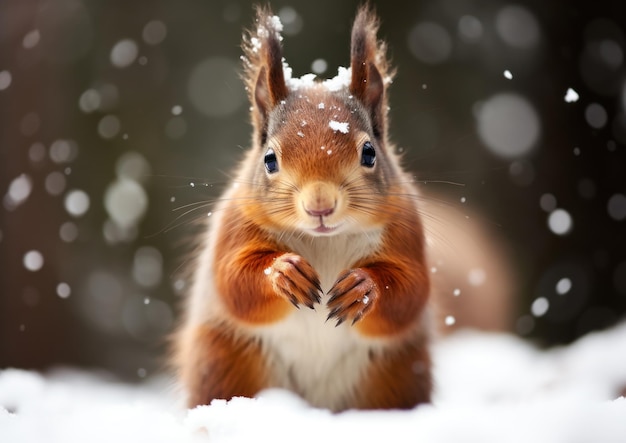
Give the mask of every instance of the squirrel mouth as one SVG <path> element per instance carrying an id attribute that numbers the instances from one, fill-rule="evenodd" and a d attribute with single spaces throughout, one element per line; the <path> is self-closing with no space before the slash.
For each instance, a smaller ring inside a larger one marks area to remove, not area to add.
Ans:
<path id="1" fill-rule="evenodd" d="M 337 228 L 341 225 L 332 226 L 328 226 L 324 224 L 324 220 L 321 216 L 319 220 L 319 224 L 317 227 L 313 229 L 313 233 L 314 232 L 318 234 L 329 234 L 337 230 Z"/>
<path id="2" fill-rule="evenodd" d="M 321 224 L 313 230 L 314 232 L 323 234 L 327 234 L 332 232 L 336 230 L 336 227 L 330 227 L 323 225 L 325 224 Z"/>

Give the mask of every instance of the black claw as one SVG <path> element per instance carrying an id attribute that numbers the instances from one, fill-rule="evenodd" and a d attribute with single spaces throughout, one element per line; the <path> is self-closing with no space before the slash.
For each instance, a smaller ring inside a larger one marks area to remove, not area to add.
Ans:
<path id="1" fill-rule="evenodd" d="M 297 299 L 294 294 L 290 293 L 289 296 L 289 301 L 298 309 L 300 309 L 300 307 L 298 303 Z"/>
<path id="2" fill-rule="evenodd" d="M 345 320 L 345 317 L 340 317 L 342 318 L 339 318 L 335 326 L 336 327 L 340 326 Z"/>
<path id="3" fill-rule="evenodd" d="M 305 278 L 314 286 L 321 292 L 322 291 L 319 280 L 317 277 L 313 277 L 312 279 L 307 276 L 305 272 L 303 272 L 297 264 L 291 261 L 289 261 L 304 278 Z"/>
<path id="4" fill-rule="evenodd" d="M 321 285 L 319 281 L 320 280 L 315 279 L 312 283 L 319 293 L 323 292 L 322 287 L 321 289 Z"/>
<path id="5" fill-rule="evenodd" d="M 318 292 L 314 290 L 311 290 L 309 293 L 309 298 L 313 300 L 317 303 L 320 303 L 321 301 L 321 297 L 320 297 Z"/>
<path id="6" fill-rule="evenodd" d="M 328 303 L 332 303 L 333 302 L 343 294 L 338 293 L 331 290 L 329 293 L 330 296 L 328 300 Z"/>
<path id="7" fill-rule="evenodd" d="M 341 275 L 335 283 L 335 286 L 349 276 L 353 271 L 350 270 Z"/>
<path id="8" fill-rule="evenodd" d="M 361 303 L 361 299 L 353 301 L 350 305 L 349 305 L 347 309 L 349 309 L 353 307 L 355 305 L 357 305 Z"/>
<path id="9" fill-rule="evenodd" d="M 328 315 L 326 321 L 327 321 L 336 316 L 339 311 L 339 308 L 334 308 Z"/>

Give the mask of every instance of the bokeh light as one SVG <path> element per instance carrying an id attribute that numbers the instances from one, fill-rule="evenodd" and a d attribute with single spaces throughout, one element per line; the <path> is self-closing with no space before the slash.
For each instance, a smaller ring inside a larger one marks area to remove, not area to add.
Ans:
<path id="1" fill-rule="evenodd" d="M 131 39 L 123 39 L 116 43 L 111 50 L 110 59 L 113 65 L 118 68 L 125 68 L 131 65 L 137 58 L 139 50 L 136 42 Z"/>
<path id="2" fill-rule="evenodd" d="M 606 111 L 603 106 L 597 103 L 591 103 L 586 107 L 585 112 L 585 117 L 588 124 L 593 128 L 598 129 L 602 128 L 606 125 L 608 120 L 608 116 Z"/>
<path id="3" fill-rule="evenodd" d="M 495 24 L 498 34 L 502 39 L 506 43 L 512 47 L 523 49 L 530 49 L 539 44 L 541 34 L 539 26 L 535 17 L 529 10 L 522 6 L 518 5 L 507 5 L 498 11 Z"/>
<path id="4" fill-rule="evenodd" d="M 124 178 L 120 178 L 113 182 L 106 190 L 104 200 L 105 207 L 111 219 L 121 228 L 129 228 L 137 224 L 145 214 L 148 204 L 148 198 L 146 193 L 142 186 L 135 181 Z"/>
<path id="5" fill-rule="evenodd" d="M 3 70 L 1 71 L 0 72 L 0 91 L 6 89 L 10 86 L 12 81 L 12 77 L 11 73 L 7 70 Z"/>
<path id="6" fill-rule="evenodd" d="M 236 111 L 246 99 L 244 92 L 239 83 L 238 72 L 239 67 L 232 60 L 222 57 L 211 57 L 201 62 L 194 67 L 188 80 L 188 98 L 197 110 L 210 117 L 225 117 Z"/>
<path id="7" fill-rule="evenodd" d="M 483 32 L 483 26 L 480 20 L 476 17 L 472 15 L 464 15 L 459 19 L 458 26 L 458 31 L 460 36 L 463 41 L 471 43 L 476 42 L 482 38 Z"/>
<path id="8" fill-rule="evenodd" d="M 23 260 L 24 267 L 28 270 L 33 272 L 38 271 L 42 268 L 44 264 L 44 260 L 43 256 L 40 251 L 35 250 L 31 250 L 24 255 Z"/>
<path id="9" fill-rule="evenodd" d="M 573 227 L 573 221 L 571 216 L 569 212 L 564 209 L 559 208 L 554 210 L 549 214 L 548 219 L 548 226 L 550 230 L 555 234 L 560 235 L 564 235 L 569 234 Z"/>
<path id="10" fill-rule="evenodd" d="M 28 174 L 22 174 L 12 180 L 9 186 L 8 191 L 4 199 L 4 208 L 10 210 L 23 203 L 30 195 L 33 187 L 32 180 Z"/>
<path id="11" fill-rule="evenodd" d="M 611 218 L 617 221 L 621 221 L 626 220 L 626 195 L 618 193 L 611 196 L 608 202 L 607 207 L 609 215 Z"/>
<path id="12" fill-rule="evenodd" d="M 162 21 L 158 20 L 152 20 L 145 25 L 142 31 L 142 37 L 145 43 L 152 45 L 157 45 L 163 42 L 167 35 L 167 26 Z"/>
<path id="13" fill-rule="evenodd" d="M 111 139 L 115 137 L 119 134 L 121 128 L 121 124 L 119 118 L 114 115 L 106 115 L 99 121 L 97 130 L 100 136 L 105 139 Z"/>
<path id="14" fill-rule="evenodd" d="M 452 40 L 450 34 L 445 28 L 438 24 L 433 22 L 420 22 L 411 29 L 408 39 L 409 48 L 414 56 L 422 62 L 429 64 L 438 64 L 444 62 L 450 57 L 452 50 Z"/>
<path id="15" fill-rule="evenodd" d="M 80 217 L 84 215 L 89 208 L 90 204 L 90 199 L 87 193 L 82 190 L 75 189 L 69 191 L 66 195 L 64 201 L 64 205 L 66 210 L 71 216 L 76 217 Z"/>
<path id="16" fill-rule="evenodd" d="M 199 221 L 216 219 L 215 201 L 237 172 L 238 162 L 250 145 L 249 105 L 241 77 L 241 29 L 253 23 L 252 2 L 177 2 L 156 8 L 148 2 L 86 2 L 82 0 L 45 0 L 38 2 L 0 2 L 0 15 L 10 18 L 0 30 L 0 107 L 5 110 L 0 131 L 0 259 L 5 271 L 0 282 L 0 359 L 8 365 L 44 368 L 61 364 L 101 366 L 133 379 L 153 375 L 165 350 L 163 337 L 172 330 L 180 300 L 191 286 L 189 251 L 194 249 Z M 548 345 L 564 343 L 617 321 L 626 314 L 626 246 L 623 233 L 626 216 L 626 33 L 613 2 L 592 2 L 563 5 L 545 3 L 427 1 L 414 4 L 372 1 L 381 16 L 381 38 L 387 40 L 392 67 L 398 68 L 389 92 L 391 138 L 427 202 L 454 208 L 462 218 L 482 225 L 490 247 L 503 242 L 514 275 L 511 330 Z M 311 72 L 323 79 L 349 63 L 350 24 L 357 2 L 321 1 L 273 5 L 284 26 L 284 56 L 298 76 Z M 498 275 L 485 263 L 476 261 L 459 272 L 459 281 L 442 290 L 452 301 L 476 306 L 474 295 L 498 284 Z M 465 324 L 465 318 L 457 312 L 439 323 L 450 330 Z M 455 220 L 436 220 L 435 238 Z M 434 277 L 444 275 L 444 264 L 435 267 Z M 493 315 L 492 305 L 480 314 Z"/>
<path id="17" fill-rule="evenodd" d="M 522 96 L 511 93 L 501 93 L 491 97 L 479 106 L 477 118 L 477 127 L 478 133 L 486 147 L 494 154 L 503 158 L 519 158 L 529 153 L 536 145 L 539 139 L 540 131 L 540 123 L 538 115 L 533 106 Z"/>

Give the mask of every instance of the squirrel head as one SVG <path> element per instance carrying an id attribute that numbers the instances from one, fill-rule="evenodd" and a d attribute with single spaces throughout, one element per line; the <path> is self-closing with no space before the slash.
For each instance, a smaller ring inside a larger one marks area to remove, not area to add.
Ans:
<path id="1" fill-rule="evenodd" d="M 397 160 L 387 139 L 387 87 L 393 75 L 388 66 L 384 42 L 377 41 L 378 19 L 369 7 L 360 7 L 354 22 L 351 37 L 350 68 L 340 68 L 337 77 L 319 82 L 312 73 L 292 79 L 291 70 L 282 57 L 281 21 L 265 8 L 257 9 L 256 28 L 244 36 L 244 78 L 251 104 L 253 130 L 253 151 L 248 158 L 255 165 L 248 165 L 250 188 L 261 204 L 251 210 L 260 222 L 271 229 L 304 232 L 311 235 L 331 235 L 341 232 L 360 232 L 380 228 L 389 212 L 382 209 L 399 171 Z"/>

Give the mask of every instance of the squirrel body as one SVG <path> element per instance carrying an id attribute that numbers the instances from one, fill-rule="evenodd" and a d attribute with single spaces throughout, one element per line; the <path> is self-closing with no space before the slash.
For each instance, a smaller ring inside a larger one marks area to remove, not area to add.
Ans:
<path id="1" fill-rule="evenodd" d="M 429 401 L 432 387 L 429 339 L 431 330 L 429 300 L 430 286 L 418 193 L 409 176 L 403 172 L 388 138 L 386 88 L 392 75 L 386 63 L 384 44 L 376 39 L 378 20 L 369 8 L 359 9 L 352 31 L 351 64 L 346 84 L 291 80 L 281 56 L 280 24 L 267 9 L 258 10 L 256 27 L 244 40 L 245 79 L 252 105 L 253 145 L 243 160 L 231 184 L 215 207 L 197 258 L 185 316 L 175 341 L 175 362 L 192 406 L 210 403 L 211 399 L 253 395 L 266 388 L 286 388 L 300 395 L 312 405 L 338 411 L 347 409 L 408 408 Z"/>

